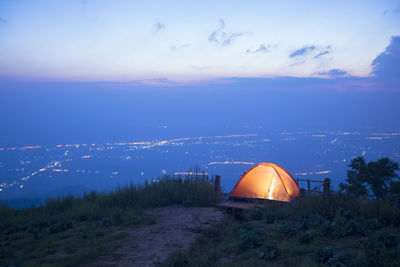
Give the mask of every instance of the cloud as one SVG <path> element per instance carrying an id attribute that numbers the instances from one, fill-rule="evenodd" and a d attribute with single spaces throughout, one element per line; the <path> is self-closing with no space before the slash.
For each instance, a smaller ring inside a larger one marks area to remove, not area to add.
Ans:
<path id="1" fill-rule="evenodd" d="M 0 23 L 7 23 L 8 21 L 7 20 L 0 17 Z"/>
<path id="2" fill-rule="evenodd" d="M 264 46 L 266 45 L 262 44 L 258 47 L 258 48 L 254 50 L 248 49 L 247 48 L 246 53 L 266 53 L 270 52 L 271 45 Z"/>
<path id="3" fill-rule="evenodd" d="M 330 53 L 331 52 L 326 50 L 324 51 L 323 51 L 319 53 L 315 56 L 314 55 L 314 59 L 316 59 L 322 56 Z"/>
<path id="4" fill-rule="evenodd" d="M 288 66 L 291 67 L 295 67 L 301 65 L 305 63 L 304 59 L 303 61 L 297 62 L 290 65 Z"/>
<path id="5" fill-rule="evenodd" d="M 310 55 L 314 55 L 313 58 L 316 59 L 328 54 L 331 53 L 331 47 L 330 45 L 326 46 L 318 46 L 313 45 L 309 46 L 305 46 L 299 49 L 292 52 L 289 56 L 291 58 L 295 58 L 301 56 Z"/>
<path id="6" fill-rule="evenodd" d="M 158 21 L 157 20 L 155 27 L 156 28 L 155 32 L 158 32 L 165 28 L 165 25 L 161 23 Z"/>
<path id="7" fill-rule="evenodd" d="M 338 77 L 343 76 L 347 74 L 348 74 L 348 72 L 344 70 L 338 69 L 332 69 L 326 72 L 319 72 L 316 74 L 323 75 L 327 75 L 333 77 Z"/>
<path id="8" fill-rule="evenodd" d="M 183 44 L 181 45 L 172 45 L 170 46 L 170 50 L 174 50 L 172 51 L 183 49 L 191 46 L 191 44 Z"/>
<path id="9" fill-rule="evenodd" d="M 316 49 L 316 47 L 314 46 L 305 46 L 302 48 L 294 51 L 288 56 L 291 58 L 292 58 L 303 55 L 307 54 Z"/>
<path id="10" fill-rule="evenodd" d="M 390 46 L 387 46 L 385 50 L 374 59 L 371 65 L 372 69 L 372 74 L 374 75 L 375 79 L 382 83 L 394 85 L 398 88 L 400 81 L 400 36 L 395 36 L 391 38 Z"/>
<path id="11" fill-rule="evenodd" d="M 221 46 L 226 46 L 231 44 L 234 40 L 243 35 L 242 33 L 234 33 L 225 31 L 226 25 L 223 19 L 218 20 L 220 24 L 219 28 L 212 32 L 208 38 L 209 42 L 211 42 Z"/>

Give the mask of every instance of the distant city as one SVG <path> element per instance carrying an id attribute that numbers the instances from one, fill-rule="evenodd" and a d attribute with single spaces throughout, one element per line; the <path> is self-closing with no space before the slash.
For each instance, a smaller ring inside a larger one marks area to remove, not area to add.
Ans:
<path id="1" fill-rule="evenodd" d="M 146 180 L 152 182 L 165 175 L 178 177 L 200 171 L 210 176 L 221 175 L 223 190 L 229 192 L 244 172 L 260 162 L 271 162 L 282 166 L 295 178 L 322 180 L 327 177 L 331 178 L 335 189 L 346 177 L 347 166 L 354 157 L 363 156 L 368 160 L 375 160 L 381 157 L 389 157 L 396 162 L 400 162 L 400 132 L 379 133 L 375 132 L 319 131 L 309 132 L 296 132 L 283 131 L 279 132 L 252 133 L 237 135 L 180 137 L 166 140 L 126 140 L 114 143 L 68 144 L 45 145 L 39 144 L 16 147 L 0 147 L 0 199 L 13 199 L 25 197 L 42 196 L 56 192 L 77 194 L 92 190 L 107 191 L 131 183 L 141 185 Z"/>

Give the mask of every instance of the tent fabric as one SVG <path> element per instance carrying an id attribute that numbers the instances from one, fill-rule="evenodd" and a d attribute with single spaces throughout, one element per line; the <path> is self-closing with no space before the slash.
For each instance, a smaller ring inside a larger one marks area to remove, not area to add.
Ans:
<path id="1" fill-rule="evenodd" d="M 249 198 L 268 199 L 289 202 L 300 194 L 298 185 L 291 175 L 283 168 L 273 163 L 261 163 L 252 168 L 244 174 L 235 186 L 230 196 L 230 197 L 243 198 Z"/>

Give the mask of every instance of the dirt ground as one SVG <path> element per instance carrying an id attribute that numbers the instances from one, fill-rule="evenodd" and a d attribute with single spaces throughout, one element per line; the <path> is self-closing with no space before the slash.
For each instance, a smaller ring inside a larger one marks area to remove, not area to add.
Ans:
<path id="1" fill-rule="evenodd" d="M 85 266 L 152 266 L 165 260 L 176 252 L 190 248 L 199 236 L 201 230 L 209 227 L 213 225 L 218 225 L 222 223 L 224 218 L 223 212 L 213 207 L 192 207 L 172 206 L 145 210 L 145 215 L 153 216 L 157 218 L 155 224 L 147 225 L 137 228 L 122 228 L 117 230 L 127 233 L 127 237 L 114 241 L 113 245 L 117 245 L 118 248 L 109 255 L 99 257 L 94 263 Z"/>

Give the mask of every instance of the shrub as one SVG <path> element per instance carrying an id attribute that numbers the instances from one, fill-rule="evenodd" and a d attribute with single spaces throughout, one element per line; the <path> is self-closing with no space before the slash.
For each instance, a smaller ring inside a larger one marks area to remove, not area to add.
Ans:
<path id="1" fill-rule="evenodd" d="M 345 227 L 345 234 L 346 236 L 353 235 L 364 235 L 364 232 L 361 227 L 358 221 L 352 219 L 348 221 L 347 220 Z"/>
<path id="2" fill-rule="evenodd" d="M 314 214 L 307 210 L 303 210 L 305 211 L 301 211 L 297 216 L 296 221 L 296 227 L 299 229 L 307 230 L 320 224 L 324 221 L 323 217 L 317 214 Z"/>
<path id="3" fill-rule="evenodd" d="M 361 218 L 355 216 L 348 210 L 340 208 L 342 209 L 338 210 L 337 214 L 334 220 L 334 231 L 335 235 L 330 236 L 341 237 L 353 235 L 364 235 L 364 230 L 362 229 L 362 225 L 360 222 Z"/>
<path id="4" fill-rule="evenodd" d="M 309 243 L 313 240 L 313 236 L 311 232 L 310 231 L 306 231 L 304 232 L 300 232 L 299 234 L 298 241 L 301 243 L 305 244 Z"/>
<path id="5" fill-rule="evenodd" d="M 273 211 L 264 212 L 264 221 L 269 224 L 273 223 L 276 221 L 278 221 L 286 219 L 289 217 L 289 214 L 286 212 L 282 210 L 271 210 Z"/>
<path id="6" fill-rule="evenodd" d="M 355 264 L 357 257 L 358 256 L 353 255 L 346 249 L 343 250 L 343 251 L 335 253 L 329 259 L 326 264 L 328 265 L 335 266 L 354 266 L 357 264 Z"/>
<path id="7" fill-rule="evenodd" d="M 287 222 L 283 224 L 280 228 L 280 232 L 281 236 L 287 237 L 292 236 L 294 236 L 296 232 L 296 229 L 289 223 Z"/>
<path id="8" fill-rule="evenodd" d="M 261 245 L 261 243 L 260 243 L 262 238 L 263 232 L 264 231 L 260 230 L 252 229 L 254 230 L 250 230 L 239 235 L 238 242 L 238 247 L 240 250 L 244 250 L 253 248 L 257 247 Z"/>
<path id="9" fill-rule="evenodd" d="M 370 218 L 372 219 L 367 219 L 366 222 L 366 228 L 372 230 L 378 230 L 382 228 L 382 224 L 375 218 Z"/>
<path id="10" fill-rule="evenodd" d="M 262 220 L 264 217 L 264 213 L 265 213 L 262 209 L 258 208 L 254 208 L 249 214 L 249 218 L 252 220 Z"/>
<path id="11" fill-rule="evenodd" d="M 332 266 L 351 266 L 360 265 L 356 263 L 358 263 L 361 261 L 359 255 L 350 253 L 347 249 L 339 250 L 335 248 L 325 247 L 321 247 L 316 250 L 308 256 L 312 259 L 312 260 L 321 264 L 324 264 Z"/>
<path id="12" fill-rule="evenodd" d="M 279 256 L 279 252 L 276 246 L 269 243 L 266 243 L 262 248 L 260 252 L 259 253 L 259 257 L 265 260 L 269 260 L 270 261 L 275 259 Z"/>
<path id="13" fill-rule="evenodd" d="M 73 220 L 70 218 L 64 218 L 59 221 L 53 224 L 49 227 L 49 233 L 52 233 L 50 234 L 61 232 L 66 230 L 72 227 L 73 223 Z"/>
<path id="14" fill-rule="evenodd" d="M 317 262 L 322 264 L 326 264 L 329 260 L 333 256 L 335 251 L 333 248 L 327 247 L 321 247 L 313 252 L 310 256 L 313 260 Z"/>
<path id="15" fill-rule="evenodd" d="M 246 223 L 241 225 L 237 228 L 238 237 L 237 241 L 238 247 L 240 250 L 244 250 L 251 249 L 257 247 L 261 245 L 261 241 L 263 237 L 264 233 L 262 230 L 254 229 L 252 228 L 250 224 Z"/>
<path id="16" fill-rule="evenodd" d="M 264 215 L 264 222 L 268 224 L 271 224 L 275 222 L 275 213 L 272 211 L 268 211 L 270 212 L 266 212 Z"/>
<path id="17" fill-rule="evenodd" d="M 385 230 L 383 230 L 376 233 L 367 239 L 363 242 L 363 247 L 368 250 L 369 249 L 380 249 L 393 248 L 397 247 L 399 242 L 398 241 L 397 237 L 395 236 L 391 233 Z"/>
<path id="18" fill-rule="evenodd" d="M 353 219 L 354 217 L 354 216 L 351 211 L 344 208 L 340 208 L 339 211 L 340 216 L 345 217 L 343 218 L 350 220 L 348 219 Z"/>
<path id="19" fill-rule="evenodd" d="M 323 236 L 332 237 L 337 237 L 338 235 L 336 228 L 336 223 L 334 222 L 327 221 L 325 222 L 319 226 L 319 229 L 321 233 Z"/>
<path id="20" fill-rule="evenodd" d="M 379 231 L 367 239 L 360 243 L 365 252 L 367 259 L 368 265 L 375 266 L 399 266 L 400 262 L 400 253 L 399 242 L 396 236 L 387 231 Z"/>

